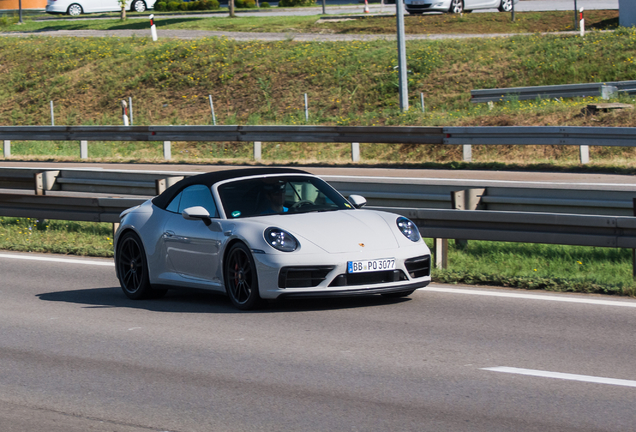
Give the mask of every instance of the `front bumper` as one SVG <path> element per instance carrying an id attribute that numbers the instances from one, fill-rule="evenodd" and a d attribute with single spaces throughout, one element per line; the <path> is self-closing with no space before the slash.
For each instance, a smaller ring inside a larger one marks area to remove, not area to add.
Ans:
<path id="1" fill-rule="evenodd" d="M 370 254 L 365 259 L 378 259 L 387 258 L 392 254 L 396 261 L 395 270 L 348 274 L 346 262 L 360 260 L 360 254 L 341 254 L 335 263 L 332 254 L 327 261 L 323 254 L 321 261 L 317 255 L 290 255 L 253 253 L 256 264 L 259 283 L 259 292 L 262 298 L 268 299 L 302 297 L 334 297 L 397 293 L 411 291 L 430 284 L 430 252 L 426 246 L 391 251 L 387 254 L 379 253 Z"/>
<path id="2" fill-rule="evenodd" d="M 364 296 L 378 294 L 394 294 L 412 291 L 416 289 L 425 287 L 430 284 L 430 280 L 420 282 L 388 287 L 380 287 L 359 289 L 337 290 L 315 292 L 294 292 L 284 293 L 278 296 L 278 299 L 303 298 L 319 298 L 342 297 L 347 297 Z"/>

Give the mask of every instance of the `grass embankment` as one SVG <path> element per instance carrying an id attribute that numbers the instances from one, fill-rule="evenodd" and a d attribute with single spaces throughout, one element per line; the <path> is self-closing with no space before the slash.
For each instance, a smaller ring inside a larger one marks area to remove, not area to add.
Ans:
<path id="1" fill-rule="evenodd" d="M 445 271 L 433 270 L 433 279 L 440 282 L 503 286 L 528 289 L 625 295 L 636 295 L 636 287 L 631 274 L 631 251 L 616 249 L 471 241 L 466 248 L 457 248 L 451 241 L 449 255 L 450 267 Z M 45 252 L 102 257 L 113 257 L 112 224 L 94 223 L 59 221 L 38 221 L 34 219 L 0 218 L 0 249 L 15 251 Z"/>
<path id="2" fill-rule="evenodd" d="M 135 124 L 211 124 L 207 95 L 212 94 L 219 124 L 305 124 L 303 94 L 308 93 L 311 124 L 352 125 L 541 125 L 634 126 L 634 112 L 624 111 L 586 117 L 580 111 L 590 100 L 500 102 L 491 110 L 484 104 L 470 104 L 470 89 L 623 80 L 635 79 L 636 30 L 623 29 L 608 33 L 592 33 L 584 38 L 573 36 L 534 36 L 438 41 L 412 41 L 407 43 L 411 110 L 402 114 L 398 108 L 395 41 L 313 43 L 309 42 L 237 42 L 222 38 L 191 40 L 164 40 L 154 43 L 146 38 L 1 38 L 0 125 L 50 125 L 49 100 L 54 100 L 56 124 L 75 125 L 121 124 L 119 101 L 133 96 Z M 576 148 L 546 147 L 477 147 L 473 149 L 473 161 L 478 164 L 499 163 L 527 165 L 579 167 Z M 362 145 L 362 163 L 433 164 L 454 163 L 462 159 L 460 147 L 394 145 Z M 347 163 L 350 158 L 348 145 L 273 144 L 264 145 L 263 158 L 274 163 Z M 251 155 L 250 143 L 172 143 L 175 162 L 249 162 Z M 89 157 L 102 160 L 162 160 L 161 148 L 155 143 L 90 143 Z M 15 143 L 12 148 L 13 157 L 78 159 L 76 143 Z M 626 148 L 592 148 L 590 169 L 618 170 L 633 169 L 634 151 Z M 471 31 L 510 16 L 506 14 L 473 14 L 458 18 L 446 15 L 408 18 L 435 30 L 434 20 L 468 20 L 462 28 Z M 361 21 L 371 33 L 384 18 L 368 18 Z M 186 23 L 233 22 L 229 19 L 182 19 Z M 254 20 L 254 29 L 264 24 L 257 23 L 285 21 L 268 17 Z M 425 95 L 427 112 L 423 115 L 419 102 L 420 92 Z M 561 13 L 563 27 L 571 25 L 571 14 Z M 518 23 L 525 23 L 525 14 L 518 14 Z M 74 22 L 66 25 L 88 25 Z"/>

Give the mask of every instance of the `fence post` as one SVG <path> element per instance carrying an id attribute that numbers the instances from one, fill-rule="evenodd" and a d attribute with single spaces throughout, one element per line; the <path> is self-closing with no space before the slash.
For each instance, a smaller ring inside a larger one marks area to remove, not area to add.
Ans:
<path id="1" fill-rule="evenodd" d="M 170 160 L 171 158 L 171 141 L 164 141 L 163 144 L 163 149 L 164 159 L 166 160 Z"/>
<path id="2" fill-rule="evenodd" d="M 352 161 L 355 163 L 360 162 L 360 150 L 359 143 L 351 143 L 351 149 Z"/>
<path id="3" fill-rule="evenodd" d="M 80 158 L 83 159 L 87 159 L 88 157 L 88 150 L 87 141 L 83 140 L 81 140 L 80 143 Z"/>
<path id="4" fill-rule="evenodd" d="M 253 152 L 254 160 L 259 162 L 262 158 L 262 143 L 259 141 L 254 141 L 253 148 Z"/>
<path id="5" fill-rule="evenodd" d="M 585 164 L 589 163 L 589 146 L 587 145 L 581 145 L 580 148 L 580 162 L 581 164 Z"/>
<path id="6" fill-rule="evenodd" d="M 3 155 L 6 159 L 7 158 L 11 157 L 11 141 L 9 140 L 4 140 L 3 145 Z"/>
<path id="7" fill-rule="evenodd" d="M 466 162 L 471 162 L 472 160 L 472 146 L 469 144 L 464 144 L 463 146 L 462 144 L 462 149 L 463 161 Z"/>
<path id="8" fill-rule="evenodd" d="M 440 269 L 446 269 L 448 266 L 448 239 L 434 238 L 434 254 L 435 268 Z"/>

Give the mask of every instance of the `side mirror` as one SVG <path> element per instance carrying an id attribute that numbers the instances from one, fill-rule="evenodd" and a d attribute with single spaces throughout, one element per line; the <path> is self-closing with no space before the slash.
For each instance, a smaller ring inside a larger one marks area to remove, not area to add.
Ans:
<path id="1" fill-rule="evenodd" d="M 363 206 L 367 204 L 367 203 L 366 199 L 362 196 L 358 195 L 349 195 L 349 200 L 354 207 L 358 209 L 362 208 Z"/>
<path id="2" fill-rule="evenodd" d="M 211 223 L 210 213 L 202 206 L 195 206 L 184 209 L 182 213 L 183 218 L 187 220 L 202 220 L 208 227 Z"/>

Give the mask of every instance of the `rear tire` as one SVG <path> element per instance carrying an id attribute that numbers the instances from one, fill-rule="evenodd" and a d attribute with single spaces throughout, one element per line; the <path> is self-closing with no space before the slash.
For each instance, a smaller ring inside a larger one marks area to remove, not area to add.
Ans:
<path id="1" fill-rule="evenodd" d="M 463 0 L 451 0 L 451 5 L 449 9 L 449 13 L 456 14 L 464 13 L 463 12 Z"/>
<path id="2" fill-rule="evenodd" d="M 73 16 L 78 16 L 83 13 L 83 11 L 82 7 L 78 4 L 72 4 L 68 7 L 67 11 L 68 15 Z"/>
<path id="3" fill-rule="evenodd" d="M 235 307 L 241 310 L 249 310 L 257 308 L 262 303 L 262 299 L 260 298 L 257 273 L 255 263 L 248 247 L 242 243 L 235 243 L 230 249 L 225 260 L 224 271 L 224 276 L 226 291 L 228 296 Z"/>

